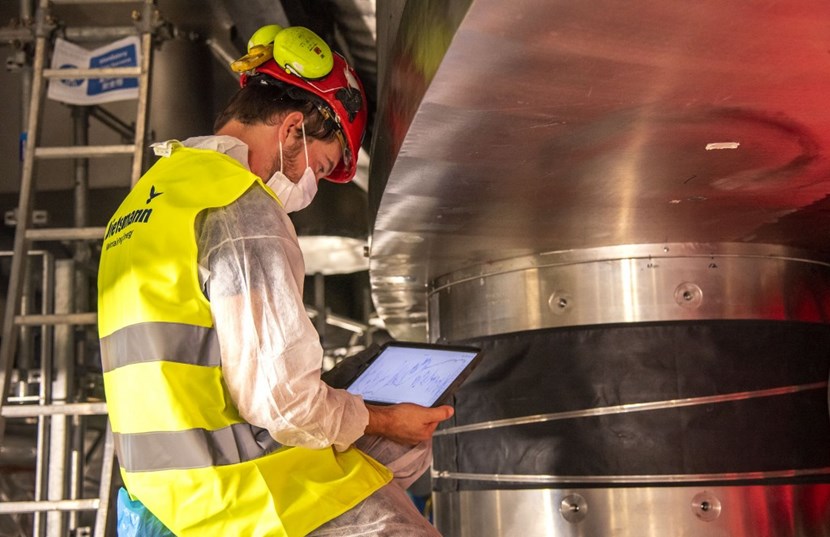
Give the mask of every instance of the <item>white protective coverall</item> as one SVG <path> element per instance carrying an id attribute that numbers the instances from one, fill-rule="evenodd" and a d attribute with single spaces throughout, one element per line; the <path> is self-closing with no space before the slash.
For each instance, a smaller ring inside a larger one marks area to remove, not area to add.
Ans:
<path id="1" fill-rule="evenodd" d="M 394 480 L 349 511 L 318 528 L 312 536 L 381 535 L 434 536 L 439 534 L 415 508 L 405 491 L 427 468 L 431 461 L 431 442 L 425 442 L 415 447 L 403 446 L 382 438 L 363 436 L 368 420 L 368 412 L 360 397 L 330 387 L 319 379 L 323 353 L 316 330 L 307 316 L 302 298 L 304 263 L 293 225 L 288 216 L 260 186 L 255 185 L 232 205 L 204 212 L 196 221 L 200 282 L 209 300 L 222 355 L 222 372 L 230 393 L 242 417 L 251 424 L 267 429 L 273 438 L 285 445 L 344 450 L 353 444 L 388 467 L 394 473 Z M 233 157 L 249 169 L 247 145 L 231 136 L 208 136 L 186 139 L 183 144 L 190 147 L 214 150 Z"/>

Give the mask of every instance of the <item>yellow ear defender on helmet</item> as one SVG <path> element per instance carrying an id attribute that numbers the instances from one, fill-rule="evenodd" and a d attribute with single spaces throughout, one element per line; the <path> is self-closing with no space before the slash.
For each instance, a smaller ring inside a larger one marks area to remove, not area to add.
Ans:
<path id="1" fill-rule="evenodd" d="M 284 28 L 275 24 L 260 27 L 248 41 L 248 53 L 231 64 L 232 69 L 237 72 L 249 71 L 273 58 L 277 64 L 288 72 L 309 79 L 319 79 L 330 73 L 333 67 L 333 54 L 329 46 L 316 34 L 307 28 L 299 26 Z"/>

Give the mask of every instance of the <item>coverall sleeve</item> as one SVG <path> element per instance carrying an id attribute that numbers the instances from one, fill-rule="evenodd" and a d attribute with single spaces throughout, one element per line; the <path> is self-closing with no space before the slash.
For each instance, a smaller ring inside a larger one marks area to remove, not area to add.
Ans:
<path id="1" fill-rule="evenodd" d="M 346 449 L 362 436 L 368 421 L 368 412 L 360 397 L 330 387 L 319 379 L 323 354 L 318 335 L 306 313 L 302 298 L 304 267 L 298 244 L 289 218 L 260 187 L 254 187 L 232 205 L 204 212 L 197 224 L 200 280 L 209 299 L 222 357 L 222 372 L 230 394 L 242 417 L 251 424 L 267 429 L 273 438 L 285 445 L 321 448 L 332 445 L 341 450 Z"/>

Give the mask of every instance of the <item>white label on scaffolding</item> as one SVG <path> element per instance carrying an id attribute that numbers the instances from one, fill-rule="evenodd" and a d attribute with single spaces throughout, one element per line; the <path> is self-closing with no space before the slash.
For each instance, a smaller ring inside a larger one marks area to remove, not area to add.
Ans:
<path id="1" fill-rule="evenodd" d="M 56 39 L 51 65 L 52 69 L 82 69 L 136 67 L 140 62 L 140 43 L 138 37 L 131 36 L 94 50 L 88 50 L 63 39 Z M 85 105 L 133 99 L 138 99 L 138 79 L 134 77 L 116 77 L 112 78 L 69 79 L 51 79 L 49 83 L 48 98 L 70 104 Z"/>

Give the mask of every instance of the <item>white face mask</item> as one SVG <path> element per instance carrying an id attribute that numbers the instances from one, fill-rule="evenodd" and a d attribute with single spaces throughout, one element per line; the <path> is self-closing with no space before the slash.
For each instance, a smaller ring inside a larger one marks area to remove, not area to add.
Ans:
<path id="1" fill-rule="evenodd" d="M 318 188 L 317 179 L 309 164 L 304 125 L 302 125 L 304 147 L 306 162 L 306 167 L 303 174 L 298 182 L 294 183 L 283 174 L 283 154 L 281 141 L 279 142 L 280 160 L 280 170 L 274 173 L 265 184 L 273 190 L 288 213 L 295 212 L 304 209 L 311 203 L 317 192 Z"/>

